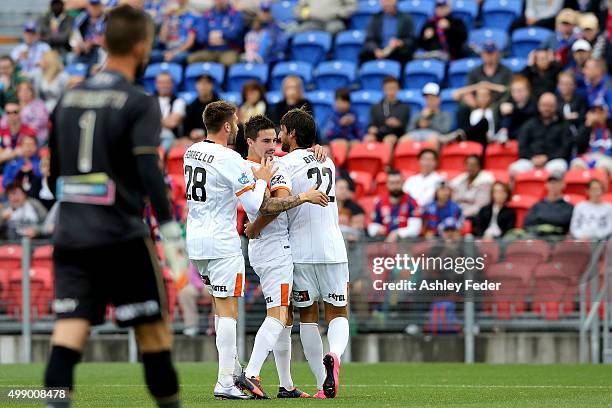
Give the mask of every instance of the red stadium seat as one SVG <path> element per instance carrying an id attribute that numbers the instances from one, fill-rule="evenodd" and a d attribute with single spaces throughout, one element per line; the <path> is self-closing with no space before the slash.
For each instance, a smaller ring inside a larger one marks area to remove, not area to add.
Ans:
<path id="1" fill-rule="evenodd" d="M 332 159 L 337 167 L 342 167 L 346 161 L 347 155 L 347 146 L 345 143 L 332 141 L 329 144 Z"/>
<path id="2" fill-rule="evenodd" d="M 387 194 L 388 190 L 386 185 L 387 179 L 387 173 L 385 172 L 382 172 L 378 173 L 375 179 L 375 193 L 377 196 L 381 196 Z"/>
<path id="3" fill-rule="evenodd" d="M 490 170 L 502 170 L 506 171 L 511 164 L 519 159 L 518 152 L 518 141 L 510 141 L 506 144 L 492 143 L 487 146 L 485 157 L 485 169 Z"/>
<path id="4" fill-rule="evenodd" d="M 538 198 L 543 198 L 546 194 L 546 183 L 548 176 L 548 172 L 545 170 L 536 169 L 531 171 L 520 173 L 515 176 L 514 194 L 532 196 Z"/>
<path id="5" fill-rule="evenodd" d="M 437 170 L 438 174 L 447 181 L 449 181 L 449 182 L 462 173 L 464 172 L 461 170 L 441 169 L 443 170 Z"/>
<path id="6" fill-rule="evenodd" d="M 586 170 L 588 169 L 575 169 L 577 168 L 568 170 L 565 174 L 564 179 L 566 185 L 564 192 L 567 194 L 575 194 L 586 195 L 586 189 L 589 182 L 594 179 L 600 180 L 603 184 L 605 189 L 606 183 L 606 175 L 602 170 L 594 169 Z"/>
<path id="7" fill-rule="evenodd" d="M 612 193 L 607 193 L 602 196 L 602 200 L 603 202 L 612 203 Z"/>
<path id="8" fill-rule="evenodd" d="M 38 268 L 42 267 L 45 268 L 53 268 L 53 245 L 46 245 L 42 246 L 36 248 L 33 252 L 32 259 L 32 268 Z"/>
<path id="9" fill-rule="evenodd" d="M 528 211 L 533 205 L 537 203 L 538 199 L 532 196 L 527 195 L 527 196 L 522 195 L 514 194 L 508 204 L 509 208 L 514 208 L 516 211 L 516 228 L 522 228 L 523 226 L 524 219 Z"/>
<path id="10" fill-rule="evenodd" d="M 583 201 L 587 200 L 587 196 L 580 194 L 564 194 L 563 199 L 568 202 L 574 206 Z"/>
<path id="11" fill-rule="evenodd" d="M 493 240 L 486 241 L 484 240 L 476 241 L 476 245 L 479 255 L 485 258 L 485 265 L 491 265 L 497 263 L 499 259 L 500 255 L 500 250 L 499 246 L 497 242 Z"/>
<path id="12" fill-rule="evenodd" d="M 495 317 L 501 319 L 509 319 L 514 316 L 524 313 L 526 309 L 526 300 L 535 267 L 535 264 L 527 264 L 512 262 L 495 263 L 489 266 L 485 270 L 485 274 L 486 278 L 502 284 L 500 291 L 492 291 L 485 294 L 484 303 L 485 311 L 490 312 L 495 310 Z"/>
<path id="13" fill-rule="evenodd" d="M 373 177 L 385 168 L 389 161 L 391 151 L 389 144 L 377 142 L 371 142 L 354 145 L 351 149 L 348 155 L 346 163 L 347 170 L 350 172 L 357 171 L 370 173 L 369 174 Z"/>
<path id="14" fill-rule="evenodd" d="M 49 307 L 52 297 L 52 293 L 46 285 L 43 279 L 44 275 L 42 272 L 37 277 L 35 272 L 32 268 L 30 271 L 30 304 L 32 308 L 31 319 L 43 317 L 49 314 Z M 22 277 L 22 269 L 15 269 L 10 272 L 8 287 L 8 315 L 20 319 L 23 311 L 22 292 L 23 292 Z"/>
<path id="15" fill-rule="evenodd" d="M 170 149 L 167 155 L 166 170 L 168 174 L 183 175 L 183 157 L 188 147 L 181 145 L 176 145 Z"/>
<path id="16" fill-rule="evenodd" d="M 172 191 L 173 201 L 182 203 L 186 201 L 186 192 L 185 179 L 183 174 L 168 174 L 172 182 Z"/>
<path id="17" fill-rule="evenodd" d="M 532 312 L 543 315 L 546 320 L 558 320 L 560 316 L 568 314 L 574 311 L 573 291 L 571 287 L 571 281 L 562 277 L 554 277 L 551 272 L 543 272 L 552 266 L 549 264 L 544 264 L 539 267 L 541 277 L 535 280 L 532 295 Z"/>
<path id="18" fill-rule="evenodd" d="M 507 184 L 511 183 L 510 182 L 510 177 L 509 173 L 506 168 L 502 170 L 498 169 L 487 169 L 493 176 L 496 182 L 501 182 Z"/>
<path id="19" fill-rule="evenodd" d="M 281 144 L 277 144 L 274 155 L 278 157 L 282 157 L 288 153 L 282 150 L 282 146 Z"/>
<path id="20" fill-rule="evenodd" d="M 550 256 L 551 250 L 550 246 L 547 242 L 540 240 L 533 240 L 528 240 L 514 241 L 507 246 L 505 254 L 505 260 L 510 261 L 526 263 L 532 260 L 536 263 L 546 262 Z"/>
<path id="21" fill-rule="evenodd" d="M 17 269 L 21 267 L 22 249 L 20 245 L 12 245 L 4 245 L 0 246 L 0 269 Z"/>
<path id="22" fill-rule="evenodd" d="M 507 262 L 496 263 L 485 269 L 485 275 L 488 279 L 492 279 L 496 281 L 503 282 L 507 279 L 520 279 L 525 287 L 529 286 L 531 282 L 537 264 L 532 262 L 510 261 L 505 261 Z"/>
<path id="23" fill-rule="evenodd" d="M 361 171 L 351 171 L 349 174 L 351 178 L 355 184 L 355 198 L 358 199 L 364 196 L 369 195 L 372 191 L 372 176 L 370 173 Z"/>
<path id="24" fill-rule="evenodd" d="M 237 212 L 237 230 L 240 236 L 241 235 L 242 235 L 244 231 L 244 226 L 247 221 L 248 223 L 248 218 L 245 211 L 240 203 L 238 203 Z"/>
<path id="25" fill-rule="evenodd" d="M 441 153 L 441 161 L 440 168 L 447 170 L 456 170 L 463 171 L 465 158 L 470 155 L 482 155 L 483 151 L 483 146 L 477 142 L 465 141 L 460 141 L 462 142 L 448 144 L 443 147 Z"/>
<path id="26" fill-rule="evenodd" d="M 374 212 L 376 204 L 376 200 L 379 198 L 375 196 L 364 196 L 357 200 L 357 202 L 362 208 L 365 214 L 366 219 L 366 223 L 368 223 L 371 218 L 371 217 Z"/>
<path id="27" fill-rule="evenodd" d="M 419 153 L 426 148 L 435 149 L 433 144 L 426 142 L 403 142 L 396 145 L 393 158 L 393 167 L 400 171 L 407 170 L 415 172 L 419 172 L 418 157 Z"/>
<path id="28" fill-rule="evenodd" d="M 578 282 L 585 271 L 591 259 L 592 253 L 590 241 L 561 241 L 556 244 L 552 253 L 551 262 L 561 263 L 563 266 L 562 270 L 567 278 L 571 279 L 574 283 Z"/>

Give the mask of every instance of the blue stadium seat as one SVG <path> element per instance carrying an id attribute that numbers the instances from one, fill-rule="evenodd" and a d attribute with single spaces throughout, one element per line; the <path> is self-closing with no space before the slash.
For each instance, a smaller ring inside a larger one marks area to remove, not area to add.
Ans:
<path id="1" fill-rule="evenodd" d="M 483 27 L 499 29 L 505 31 L 509 29 L 513 21 L 522 14 L 523 4 L 523 0 L 485 0 L 482 9 L 482 13 Z"/>
<path id="2" fill-rule="evenodd" d="M 155 92 L 155 79 L 158 74 L 162 72 L 168 72 L 172 76 L 174 84 L 174 91 L 178 90 L 181 84 L 183 75 L 183 70 L 182 66 L 176 63 L 170 63 L 165 62 L 161 63 L 150 64 L 146 69 L 144 75 L 144 86 L 147 91 L 153 93 Z"/>
<path id="3" fill-rule="evenodd" d="M 268 91 L 266 94 L 266 100 L 268 107 L 273 107 L 279 103 L 283 98 L 282 92 L 280 91 Z"/>
<path id="4" fill-rule="evenodd" d="M 257 80 L 263 85 L 267 84 L 268 76 L 268 64 L 239 63 L 230 66 L 227 78 L 227 91 L 234 92 L 240 92 L 245 82 L 252 80 Z"/>
<path id="5" fill-rule="evenodd" d="M 351 29 L 356 30 L 366 30 L 371 16 L 381 11 L 382 10 L 380 4 L 379 0 L 370 0 L 366 1 L 359 1 L 357 9 L 351 17 L 351 21 L 350 25 Z"/>
<path id="6" fill-rule="evenodd" d="M 295 18 L 293 14 L 293 11 L 298 2 L 297 0 L 284 0 L 280 1 L 276 1 L 271 4 L 271 12 L 276 22 L 282 25 L 295 21 Z"/>
<path id="7" fill-rule="evenodd" d="M 315 71 L 315 84 L 318 89 L 327 90 L 334 90 L 338 88 L 350 88 L 355 81 L 357 69 L 355 63 L 347 61 L 326 61 L 319 64 Z"/>
<path id="8" fill-rule="evenodd" d="M 470 71 L 474 68 L 482 64 L 481 58 L 465 58 L 450 62 L 447 81 L 449 87 L 454 88 L 465 86 L 467 81 L 467 76 Z"/>
<path id="9" fill-rule="evenodd" d="M 502 60 L 502 64 L 511 69 L 513 73 L 518 74 L 516 73 L 520 73 L 527 65 L 527 61 L 528 62 L 526 58 L 511 57 L 509 58 L 505 58 Z"/>
<path id="10" fill-rule="evenodd" d="M 223 65 L 219 63 L 209 62 L 202 63 L 194 63 L 187 66 L 185 70 L 185 80 L 184 89 L 187 91 L 196 91 L 195 83 L 198 77 L 205 74 L 211 76 L 214 80 L 216 87 L 219 88 L 223 85 L 225 73 L 225 69 Z"/>
<path id="11" fill-rule="evenodd" d="M 508 34 L 504 31 L 497 29 L 485 28 L 480 29 L 469 31 L 468 40 L 468 44 L 473 47 L 478 51 L 483 45 L 486 41 L 491 40 L 495 42 L 500 50 L 501 51 L 505 50 L 508 44 Z"/>
<path id="12" fill-rule="evenodd" d="M 369 61 L 362 64 L 359 72 L 361 85 L 363 89 L 369 89 L 378 90 L 382 89 L 383 81 L 384 77 L 388 76 L 392 76 L 399 79 L 401 71 L 400 63 L 396 61 L 383 59 L 381 60 Z"/>
<path id="13" fill-rule="evenodd" d="M 270 90 L 280 90 L 282 86 L 282 81 L 286 76 L 293 75 L 301 77 L 305 87 L 312 82 L 312 65 L 306 62 L 296 61 L 289 61 L 285 62 L 280 62 L 275 65 L 272 71 L 270 81 Z"/>
<path id="14" fill-rule="evenodd" d="M 421 31 L 427 20 L 430 17 L 434 14 L 435 2 L 431 0 L 406 0 L 398 2 L 398 10 L 401 12 L 406 13 L 411 15 L 414 24 L 415 36 L 419 38 Z"/>
<path id="15" fill-rule="evenodd" d="M 242 103 L 242 97 L 240 92 L 223 92 L 218 95 L 221 99 L 226 101 L 226 102 L 235 104 L 236 106 L 240 106 Z"/>
<path id="16" fill-rule="evenodd" d="M 323 31 L 311 31 L 307 32 L 299 33 L 293 36 L 291 48 L 292 60 L 307 62 L 314 65 L 315 65 L 322 61 L 331 48 L 332 38 L 330 33 Z"/>
<path id="17" fill-rule="evenodd" d="M 337 60 L 342 60 L 354 62 L 358 60 L 360 51 L 365 41 L 365 32 L 358 30 L 349 30 L 340 32 L 336 35 L 335 42 L 335 49 L 334 58 Z"/>
<path id="18" fill-rule="evenodd" d="M 421 89 L 427 82 L 433 82 L 440 84 L 443 82 L 445 74 L 445 63 L 441 61 L 432 59 L 430 60 L 415 60 L 406 64 L 404 71 L 404 75 L 403 88 L 414 89 Z"/>
<path id="19" fill-rule="evenodd" d="M 458 109 L 458 102 L 453 99 L 452 94 L 456 89 L 448 88 L 442 90 L 440 95 L 441 99 L 441 110 L 447 112 L 451 113 L 452 117 L 452 124 L 451 129 L 455 129 L 456 125 L 456 113 Z"/>
<path id="20" fill-rule="evenodd" d="M 514 31 L 511 38 L 511 47 L 512 55 L 516 57 L 527 58 L 531 51 L 539 47 L 553 35 L 553 31 L 540 27 L 528 27 L 526 28 L 521 28 Z"/>
<path id="21" fill-rule="evenodd" d="M 89 65 L 87 64 L 81 63 L 77 63 L 75 64 L 70 64 L 65 67 L 65 71 L 71 76 L 78 76 L 87 77 L 89 70 Z"/>
<path id="22" fill-rule="evenodd" d="M 197 92 L 191 91 L 183 91 L 185 92 L 180 92 L 178 95 L 179 98 L 183 99 L 186 103 L 188 105 L 192 103 L 197 97 L 198 96 Z"/>
<path id="23" fill-rule="evenodd" d="M 398 100 L 410 106 L 411 116 L 422 110 L 425 103 L 425 101 L 420 89 L 403 89 L 398 94 Z"/>
<path id="24" fill-rule="evenodd" d="M 477 18 L 478 12 L 478 2 L 475 0 L 453 0 L 452 5 L 452 16 L 459 18 L 463 21 L 468 31 L 472 30 L 474 26 L 474 23 Z"/>
<path id="25" fill-rule="evenodd" d="M 318 128 L 321 129 L 325 123 L 328 116 L 333 112 L 334 106 L 334 93 L 331 91 L 318 90 L 320 91 L 316 91 L 308 92 L 305 95 L 306 99 L 310 102 L 314 110 L 313 114 Z"/>
<path id="26" fill-rule="evenodd" d="M 380 102 L 383 98 L 383 94 L 381 91 L 373 90 L 362 90 L 356 91 L 350 93 L 351 105 L 358 116 L 361 123 L 365 124 L 369 123 L 369 117 L 370 109 L 372 105 Z"/>

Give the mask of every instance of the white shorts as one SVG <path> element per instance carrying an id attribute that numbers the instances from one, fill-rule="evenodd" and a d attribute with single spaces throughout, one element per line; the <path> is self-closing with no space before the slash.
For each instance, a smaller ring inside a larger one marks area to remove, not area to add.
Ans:
<path id="1" fill-rule="evenodd" d="M 232 296 L 235 297 L 242 297 L 244 293 L 245 275 L 245 263 L 242 255 L 238 255 L 233 257 L 201 260 L 191 260 L 197 268 L 204 281 L 205 285 L 209 292 L 213 297 L 224 298 Z"/>
<path id="2" fill-rule="evenodd" d="M 259 276 L 263 294 L 265 299 L 267 308 L 282 306 L 289 306 L 289 295 L 291 292 L 293 284 L 293 273 L 294 267 L 291 255 L 283 255 L 253 267 L 255 273 Z"/>
<path id="3" fill-rule="evenodd" d="M 297 307 L 307 307 L 312 305 L 316 301 L 320 299 L 335 306 L 341 307 L 347 305 L 349 276 L 348 263 L 320 264 L 306 264 L 294 263 L 294 277 L 292 295 L 292 302 Z"/>

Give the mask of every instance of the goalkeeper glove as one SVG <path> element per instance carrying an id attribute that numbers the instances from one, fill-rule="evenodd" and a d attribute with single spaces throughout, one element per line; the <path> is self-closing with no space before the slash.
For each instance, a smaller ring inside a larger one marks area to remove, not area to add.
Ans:
<path id="1" fill-rule="evenodd" d="M 188 266 L 188 260 L 185 249 L 185 241 L 182 235 L 181 229 L 178 223 L 173 221 L 169 221 L 160 226 L 159 228 L 162 239 L 162 244 L 167 263 L 172 277 L 175 282 L 179 280 L 182 275 L 186 273 Z"/>

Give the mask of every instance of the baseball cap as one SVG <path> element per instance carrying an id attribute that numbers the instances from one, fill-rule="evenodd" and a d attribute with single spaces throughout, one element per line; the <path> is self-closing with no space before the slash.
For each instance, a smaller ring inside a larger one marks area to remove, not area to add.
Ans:
<path id="1" fill-rule="evenodd" d="M 592 13 L 586 13 L 580 16 L 578 26 L 582 29 L 591 29 L 595 31 L 599 31 L 599 23 L 597 17 Z"/>
<path id="2" fill-rule="evenodd" d="M 591 44 L 587 41 L 583 39 L 577 39 L 573 44 L 571 48 L 571 52 L 583 51 L 589 52 L 593 49 L 592 48 Z"/>
<path id="3" fill-rule="evenodd" d="M 444 6 L 448 5 L 448 0 L 436 0 L 436 6 Z"/>
<path id="4" fill-rule="evenodd" d="M 37 32 L 37 27 L 35 22 L 33 21 L 29 21 L 24 24 L 24 31 L 29 32 L 33 32 L 33 33 Z"/>
<path id="5" fill-rule="evenodd" d="M 99 5 L 101 4 L 101 0 L 89 0 L 89 4 L 92 5 Z"/>
<path id="6" fill-rule="evenodd" d="M 266 12 L 271 10 L 271 3 L 268 1 L 261 1 L 260 6 L 260 10 Z"/>
<path id="7" fill-rule="evenodd" d="M 482 51 L 488 53 L 492 53 L 498 51 L 498 48 L 496 43 L 492 40 L 486 40 L 483 45 L 482 47 Z"/>
<path id="8" fill-rule="evenodd" d="M 438 84 L 431 82 L 429 82 L 423 87 L 422 92 L 423 95 L 431 95 L 438 96 L 440 92 L 440 88 Z"/>

